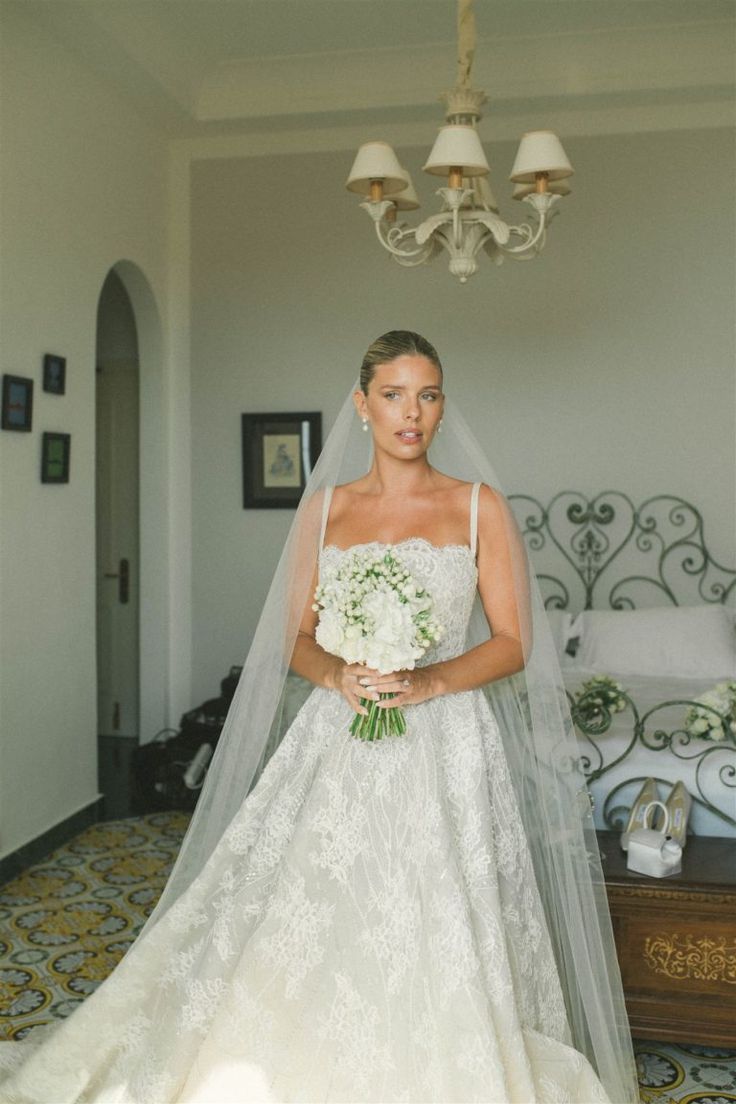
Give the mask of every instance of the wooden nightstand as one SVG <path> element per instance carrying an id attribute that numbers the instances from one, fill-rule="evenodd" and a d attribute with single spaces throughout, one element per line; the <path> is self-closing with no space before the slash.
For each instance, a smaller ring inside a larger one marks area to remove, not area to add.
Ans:
<path id="1" fill-rule="evenodd" d="M 634 1037 L 736 1047 L 736 839 L 689 836 L 683 855 L 682 873 L 659 880 L 626 870 L 626 853 L 620 849 L 618 832 L 601 831 L 597 833 L 631 1030 Z"/>

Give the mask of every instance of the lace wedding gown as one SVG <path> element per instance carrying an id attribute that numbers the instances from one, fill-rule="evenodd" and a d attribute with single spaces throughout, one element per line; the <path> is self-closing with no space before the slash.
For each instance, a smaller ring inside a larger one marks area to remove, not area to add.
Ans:
<path id="1" fill-rule="evenodd" d="M 446 695 L 405 708 L 406 735 L 366 743 L 348 733 L 353 712 L 338 691 L 314 688 L 198 878 L 160 921 L 138 940 L 106 981 L 65 1022 L 37 1029 L 25 1042 L 0 1045 L 1 1104 L 100 1101 L 130 1104 L 258 1102 L 579 1102 L 609 1102 L 589 1061 L 568 1043 L 569 1031 L 551 944 L 496 720 L 481 689 Z M 412 537 L 394 546 L 409 568 L 432 593 L 445 634 L 421 662 L 431 662 L 461 653 L 476 589 L 476 488 L 473 493 L 470 545 L 437 545 Z M 345 551 L 329 544 L 320 551 L 322 570 L 336 564 Z"/>

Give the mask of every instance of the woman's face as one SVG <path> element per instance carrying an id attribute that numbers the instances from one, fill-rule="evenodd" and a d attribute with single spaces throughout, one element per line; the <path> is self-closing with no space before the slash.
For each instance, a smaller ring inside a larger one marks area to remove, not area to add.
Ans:
<path id="1" fill-rule="evenodd" d="M 423 454 L 427 450 L 442 416 L 444 399 L 440 371 L 435 364 L 424 356 L 405 354 L 376 367 L 366 395 L 361 390 L 355 393 L 356 406 L 361 417 L 367 417 L 374 437 L 375 446 L 397 457 L 411 458 Z"/>

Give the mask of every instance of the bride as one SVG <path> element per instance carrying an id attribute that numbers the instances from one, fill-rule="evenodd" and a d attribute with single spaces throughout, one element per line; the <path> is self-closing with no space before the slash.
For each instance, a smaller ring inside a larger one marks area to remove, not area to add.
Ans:
<path id="1" fill-rule="evenodd" d="M 521 534 L 480 446 L 443 390 L 443 370 L 434 347 L 416 333 L 392 330 L 372 344 L 309 479 L 284 548 L 203 790 L 166 890 L 135 943 L 107 980 L 67 1020 L 37 1028 L 20 1042 L 0 1045 L 1 1104 L 313 1102 L 476 1102 L 636 1104 L 638 1096 L 635 1067 L 588 796 L 575 764 L 576 746 L 557 661 Z M 381 674 L 378 668 L 346 662 L 317 644 L 318 608 L 314 593 L 355 550 L 390 550 L 432 598 L 443 631 L 413 668 Z M 367 742 L 350 731 L 355 715 L 400 705 L 406 731 Z M 315 685 L 283 737 L 281 719 L 289 667 Z"/>

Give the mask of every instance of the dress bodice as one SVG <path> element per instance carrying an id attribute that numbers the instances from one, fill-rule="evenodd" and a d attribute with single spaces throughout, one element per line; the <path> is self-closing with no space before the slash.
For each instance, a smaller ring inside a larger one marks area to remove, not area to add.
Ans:
<path id="1" fill-rule="evenodd" d="M 435 615 L 444 629 L 443 637 L 431 646 L 417 662 L 417 667 L 451 658 L 465 651 L 466 634 L 476 592 L 478 575 L 474 552 L 470 545 L 457 544 L 435 545 L 421 537 L 411 537 L 390 545 L 398 559 L 403 561 L 417 583 L 425 587 L 433 599 Z M 356 548 L 387 549 L 389 543 L 372 541 L 342 549 L 334 545 L 323 546 L 320 555 L 320 570 L 336 568 L 341 557 Z"/>

